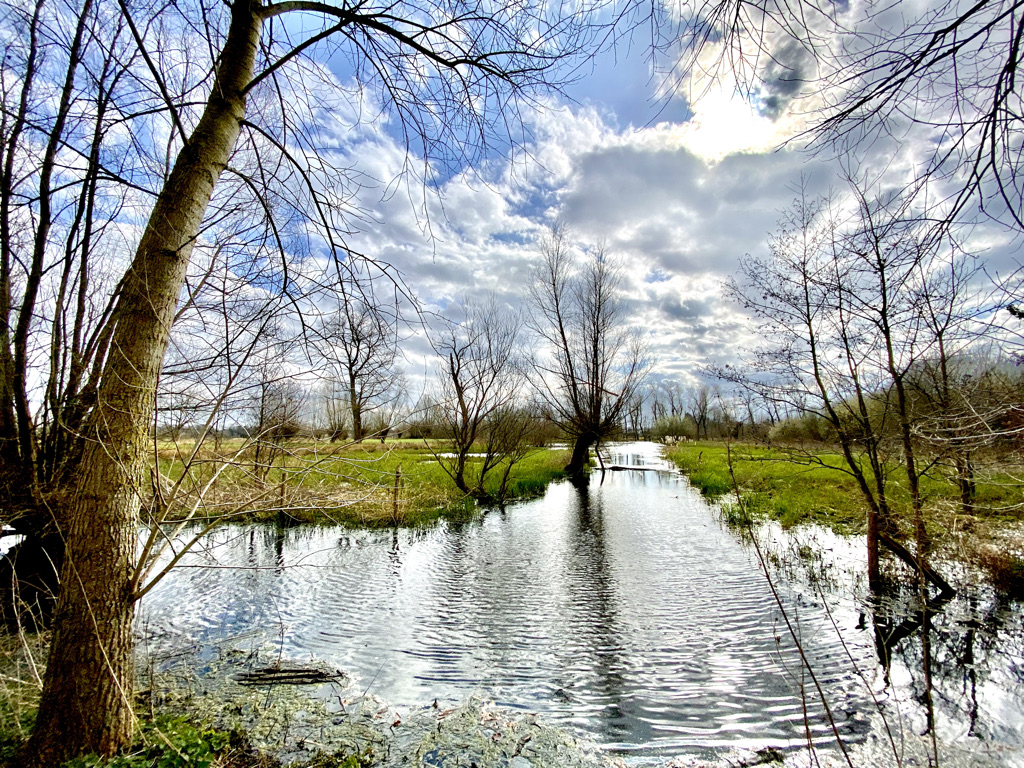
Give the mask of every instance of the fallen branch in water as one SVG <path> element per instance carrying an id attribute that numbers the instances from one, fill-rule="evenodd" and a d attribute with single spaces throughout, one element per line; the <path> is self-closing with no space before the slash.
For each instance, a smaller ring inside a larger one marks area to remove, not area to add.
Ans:
<path id="1" fill-rule="evenodd" d="M 339 671 L 329 672 L 320 669 L 299 667 L 281 667 L 273 666 L 238 674 L 235 679 L 240 685 L 305 685 L 320 684 L 343 681 L 345 675 Z"/>

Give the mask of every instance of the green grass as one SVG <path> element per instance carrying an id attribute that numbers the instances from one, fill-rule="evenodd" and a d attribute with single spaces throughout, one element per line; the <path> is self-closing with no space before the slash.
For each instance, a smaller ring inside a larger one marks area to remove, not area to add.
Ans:
<path id="1" fill-rule="evenodd" d="M 92 754 L 79 757 L 65 763 L 65 768 L 210 768 L 216 759 L 223 766 L 222 760 L 231 746 L 232 734 L 214 730 L 198 728 L 183 718 L 174 718 L 163 716 L 153 721 L 141 723 L 136 741 L 138 745 L 127 754 L 108 759 Z"/>
<path id="2" fill-rule="evenodd" d="M 274 520 L 284 524 L 315 522 L 378 526 L 428 524 L 442 517 L 458 519 L 475 513 L 476 504 L 459 490 L 429 449 L 444 452 L 443 445 L 426 446 L 422 441 L 366 441 L 358 445 L 340 446 L 293 441 L 286 445 L 265 477 L 256 477 L 252 449 L 246 449 L 219 475 L 216 485 L 205 493 L 200 516 L 250 520 Z M 513 468 L 507 491 L 511 500 L 541 494 L 551 481 L 560 478 L 568 457 L 566 452 L 536 449 Z M 159 469 L 166 478 L 178 479 L 184 470 L 181 457 L 190 447 L 165 443 L 159 446 Z M 194 489 L 209 479 L 215 467 L 222 465 L 210 447 L 203 456 L 204 463 L 189 472 Z M 484 490 L 496 496 L 500 479 L 496 469 L 486 479 Z M 221 458 L 239 449 L 241 442 L 221 444 L 219 451 Z M 190 507 L 182 503 L 173 509 L 170 517 L 182 517 Z M 469 477 L 482 460 L 470 458 Z M 183 500 L 196 497 L 199 493 L 185 494 Z"/>
<path id="3" fill-rule="evenodd" d="M 835 469 L 843 459 L 840 455 L 823 453 L 816 457 L 828 466 L 809 466 L 792 463 L 784 452 L 749 445 L 739 445 L 732 448 L 733 471 L 750 518 L 768 517 L 778 520 L 786 527 L 805 521 L 823 522 L 846 532 L 858 531 L 865 517 L 865 507 L 853 478 Z M 667 457 L 688 475 L 691 484 L 712 500 L 732 492 L 734 483 L 729 471 L 728 447 L 723 443 L 700 442 L 677 446 L 667 451 Z"/>
<path id="4" fill-rule="evenodd" d="M 841 470 L 847 466 L 840 452 L 823 449 L 810 453 L 745 444 L 733 444 L 731 448 L 733 471 L 750 518 L 773 518 L 786 527 L 809 521 L 824 524 L 842 533 L 862 532 L 865 526 L 867 505 L 853 476 Z M 724 442 L 700 442 L 680 445 L 669 450 L 666 455 L 689 476 L 690 482 L 706 496 L 715 500 L 733 491 L 733 481 L 729 471 L 728 448 Z M 978 478 L 975 516 L 983 522 L 1014 523 L 1022 519 L 1021 507 L 1024 503 L 1024 489 L 1011 473 L 990 470 Z M 939 538 L 944 534 L 952 516 L 960 513 L 958 490 L 948 474 L 937 468 L 920 482 L 928 514 L 929 531 Z M 889 503 L 901 527 L 910 527 L 910 500 L 902 468 L 894 465 L 888 468 L 886 486 Z"/>

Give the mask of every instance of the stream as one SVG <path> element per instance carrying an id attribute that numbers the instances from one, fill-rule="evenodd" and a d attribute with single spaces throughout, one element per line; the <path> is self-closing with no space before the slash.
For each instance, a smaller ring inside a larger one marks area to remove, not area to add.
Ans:
<path id="1" fill-rule="evenodd" d="M 149 650 L 168 655 L 182 648 L 211 659 L 226 642 L 242 648 L 271 648 L 281 659 L 325 664 L 349 673 L 356 685 L 399 708 L 455 704 L 477 694 L 513 710 L 532 712 L 633 765 L 659 764 L 676 755 L 714 757 L 735 749 L 798 748 L 810 737 L 822 743 L 835 740 L 814 680 L 824 692 L 836 728 L 845 742 L 859 743 L 878 731 L 878 709 L 919 735 L 927 728 L 919 603 L 912 588 L 876 602 L 867 599 L 862 538 L 845 539 L 815 526 L 786 531 L 769 523 L 755 532 L 786 613 L 782 614 L 750 540 L 721 523 L 721 514 L 661 461 L 656 444 L 614 445 L 605 461 L 644 469 L 595 473 L 587 489 L 557 482 L 540 498 L 485 512 L 471 522 L 420 529 L 379 530 L 241 525 L 218 528 L 144 600 L 137 627 Z M 1020 603 L 1002 601 L 991 589 L 966 589 L 931 615 L 932 693 L 937 733 L 944 742 L 998 749 L 1005 765 L 1024 765 L 1024 612 Z M 806 674 L 792 636 L 797 635 L 816 679 Z"/>

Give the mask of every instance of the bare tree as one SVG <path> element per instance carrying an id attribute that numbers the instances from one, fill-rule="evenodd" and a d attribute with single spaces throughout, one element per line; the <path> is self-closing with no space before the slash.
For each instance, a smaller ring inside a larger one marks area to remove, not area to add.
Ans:
<path id="1" fill-rule="evenodd" d="M 691 415 L 696 425 L 698 438 L 708 439 L 709 418 L 711 405 L 711 388 L 704 383 L 693 388 L 690 392 L 687 400 Z"/>
<path id="2" fill-rule="evenodd" d="M 869 579 L 873 588 L 881 586 L 878 549 L 880 542 L 947 592 L 952 589 L 927 563 L 920 479 L 930 465 L 920 457 L 914 435 L 917 426 L 908 392 L 911 372 L 937 345 L 926 318 L 929 295 L 934 306 L 942 283 L 935 276 L 963 256 L 940 237 L 927 219 L 913 214 L 911 200 L 897 199 L 884 206 L 855 187 L 856 214 L 850 222 L 841 222 L 829 201 L 810 201 L 801 196 L 770 243 L 771 256 L 765 259 L 748 257 L 742 262 L 742 283 L 733 284 L 732 292 L 762 323 L 764 340 L 751 371 L 721 371 L 722 375 L 744 386 L 753 381 L 756 388 L 773 387 L 772 400 L 785 401 L 828 422 L 835 431 L 846 463 L 843 470 L 854 477 L 869 509 L 867 531 Z M 898 466 L 905 473 L 915 522 L 916 556 L 895 539 L 889 475 Z M 964 294 L 946 295 L 942 300 L 962 317 Z M 813 453 L 804 455 L 804 460 L 821 463 Z"/>
<path id="3" fill-rule="evenodd" d="M 643 392 L 638 389 L 629 402 L 625 410 L 624 419 L 624 432 L 630 435 L 637 440 L 643 439 L 648 429 L 644 414 L 646 401 Z"/>
<path id="4" fill-rule="evenodd" d="M 674 416 L 682 416 L 684 413 L 684 406 L 685 394 L 683 386 L 677 380 L 667 380 L 662 382 L 662 388 L 668 401 L 669 415 Z"/>
<path id="5" fill-rule="evenodd" d="M 443 329 L 432 332 L 432 345 L 441 358 L 437 373 L 438 393 L 436 399 L 449 453 L 436 455 L 441 466 L 463 493 L 479 497 L 491 496 L 483 486 L 490 472 L 504 463 L 505 471 L 500 484 L 503 494 L 512 464 L 522 458 L 530 421 L 522 417 L 517 408 L 524 380 L 523 365 L 520 354 L 522 321 L 518 316 L 497 306 L 493 299 L 482 305 L 463 305 L 465 316 L 462 322 L 443 321 Z M 470 455 L 475 449 L 482 454 L 480 462 L 470 462 Z"/>
<path id="6" fill-rule="evenodd" d="M 288 441 L 298 436 L 303 430 L 302 415 L 305 397 L 301 385 L 284 374 L 278 366 L 265 365 L 260 367 L 260 376 L 251 391 L 250 419 L 247 428 L 249 439 L 252 444 L 253 476 L 261 486 L 267 482 L 270 471 Z"/>
<path id="7" fill-rule="evenodd" d="M 603 248 L 587 255 L 581 264 L 577 258 L 564 228 L 555 227 L 541 244 L 542 261 L 531 284 L 530 297 L 535 316 L 530 323 L 546 348 L 533 364 L 536 389 L 561 429 L 573 442 L 572 455 L 566 470 L 570 477 L 581 478 L 589 459 L 589 449 L 615 433 L 628 406 L 642 386 L 649 365 L 644 346 L 637 334 L 629 330 L 618 292 L 621 276 L 619 267 Z"/>
<path id="8" fill-rule="evenodd" d="M 346 294 L 342 296 L 337 312 L 324 319 L 318 332 L 320 352 L 332 378 L 340 381 L 349 410 L 352 439 L 359 443 L 366 434 L 364 420 L 373 410 L 384 405 L 398 394 L 395 366 L 398 349 L 398 306 L 386 307 L 375 298 L 370 287 L 353 296 Z"/>
<path id="9" fill-rule="evenodd" d="M 315 420 L 319 434 L 325 434 L 332 443 L 345 438 L 350 432 L 351 410 L 349 406 L 348 394 L 343 383 L 335 378 L 331 377 L 321 382 L 316 400 L 316 413 Z"/>

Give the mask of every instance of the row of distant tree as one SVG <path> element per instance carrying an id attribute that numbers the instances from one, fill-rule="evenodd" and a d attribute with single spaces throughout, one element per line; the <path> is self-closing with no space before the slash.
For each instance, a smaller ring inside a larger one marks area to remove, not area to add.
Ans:
<path id="1" fill-rule="evenodd" d="M 277 443 L 292 439 L 318 439 L 332 442 L 395 439 L 453 440 L 460 431 L 474 428 L 468 412 L 462 417 L 450 361 L 439 362 L 431 388 L 412 403 L 401 371 L 388 366 L 374 370 L 372 381 L 382 382 L 372 393 L 353 400 L 351 388 L 331 379 L 306 380 L 283 376 L 260 380 L 251 385 L 239 411 L 224 414 L 230 424 L 216 429 L 218 437 Z M 661 379 L 638 386 L 620 411 L 620 420 L 607 431 L 604 438 L 671 440 L 726 439 L 754 441 L 785 446 L 839 446 L 839 433 L 833 422 L 816 411 L 807 398 L 790 402 L 776 397 L 763 379 L 756 388 L 726 383 L 685 385 L 674 379 Z M 979 341 L 977 348 L 963 349 L 950 358 L 921 360 L 906 377 L 912 421 L 919 441 L 933 453 L 945 447 L 954 424 L 959 421 L 960 443 L 970 440 L 1007 462 L 1024 441 L 1024 371 L 1015 358 Z M 540 447 L 570 437 L 524 378 L 513 394 L 500 398 L 502 419 L 513 413 L 522 423 L 523 443 Z M 187 392 L 163 393 L 158 424 L 159 437 L 171 440 L 195 440 L 207 405 Z M 893 391 L 884 387 L 870 393 L 866 403 L 871 431 L 891 441 L 899 439 L 891 414 Z M 494 419 L 482 419 L 472 435 L 466 432 L 464 442 L 485 441 L 496 428 Z M 950 385 L 948 395 L 940 392 L 943 365 Z M 470 363 L 463 349 L 461 366 Z M 460 327 L 451 323 L 448 333 Z"/>

